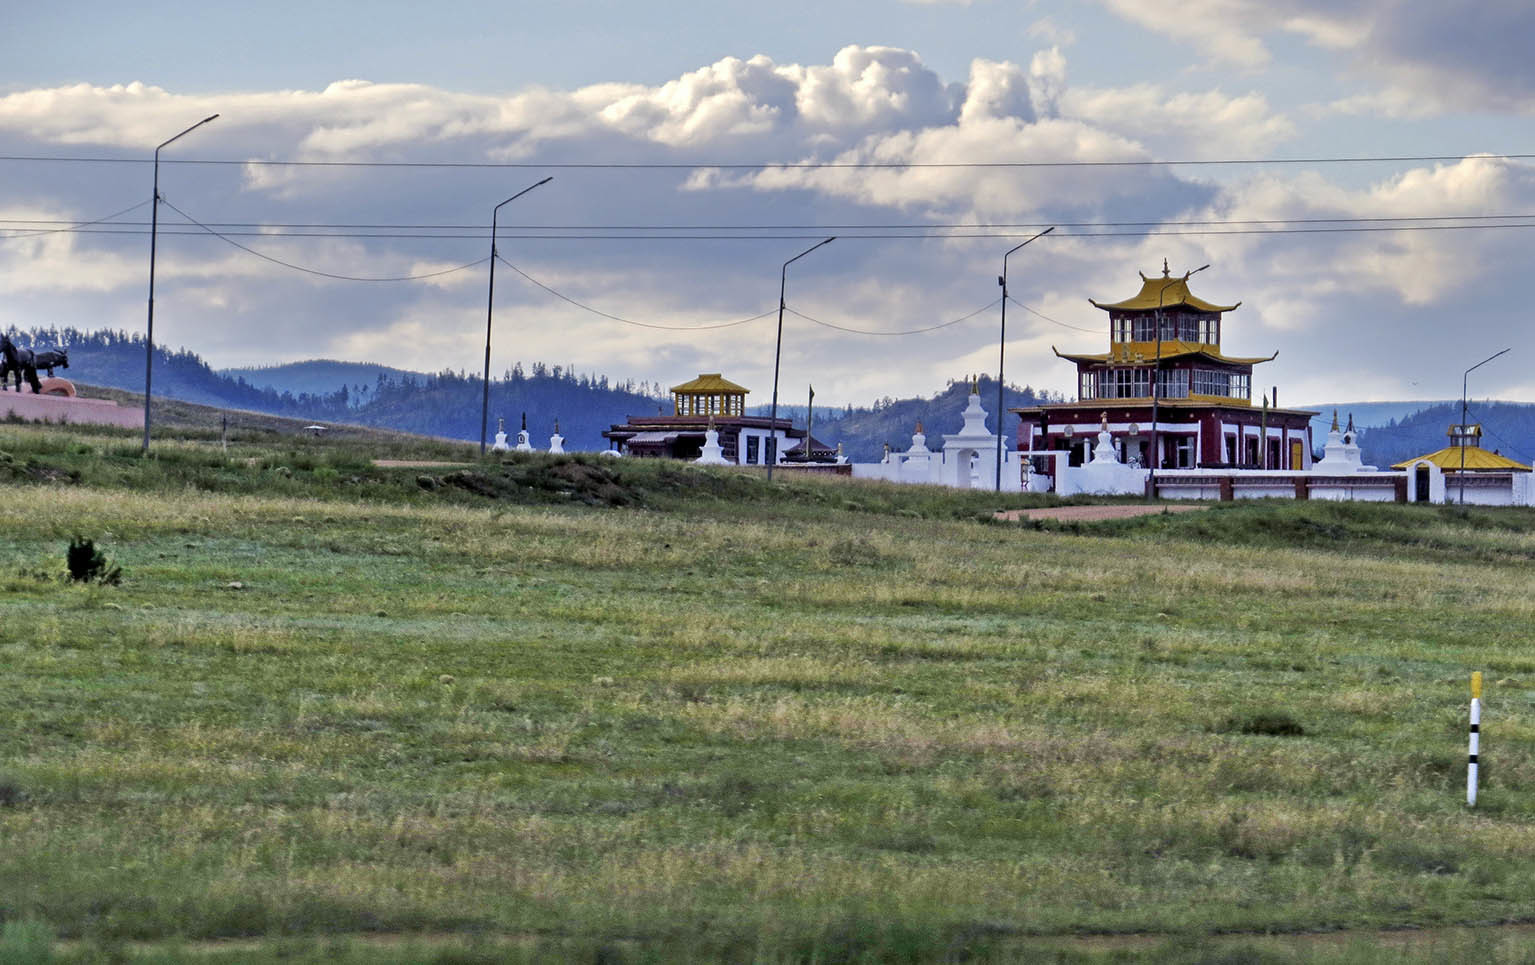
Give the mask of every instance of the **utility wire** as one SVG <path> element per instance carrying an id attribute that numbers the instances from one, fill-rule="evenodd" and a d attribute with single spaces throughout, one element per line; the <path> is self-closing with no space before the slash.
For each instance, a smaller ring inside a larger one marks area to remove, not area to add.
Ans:
<path id="1" fill-rule="evenodd" d="M 541 290 L 584 311 L 621 323 L 649 329 L 677 331 L 700 331 L 722 329 L 743 325 L 773 315 L 774 309 L 756 315 L 728 322 L 691 326 L 677 326 L 643 322 L 608 313 L 581 302 L 545 284 L 532 276 L 497 253 L 494 257 L 501 263 Z"/>
<path id="2" fill-rule="evenodd" d="M 1478 411 L 1468 400 L 1467 407 L 1468 413 L 1475 413 L 1485 432 L 1493 437 L 1501 443 L 1503 447 L 1508 448 L 1528 461 L 1531 457 L 1524 448 L 1511 443 L 1486 426 L 1487 415 Z"/>
<path id="3" fill-rule="evenodd" d="M 1535 153 L 1480 153 L 1451 155 L 1323 156 L 1292 158 L 1156 159 L 966 162 L 872 162 L 806 161 L 720 162 L 698 161 L 676 162 L 572 162 L 379 161 L 183 158 L 161 160 L 160 164 L 280 167 L 419 169 L 582 170 L 750 170 L 887 169 L 1000 169 L 1207 166 L 1237 165 L 1250 166 L 1279 165 L 1389 163 L 1462 161 L 1475 158 L 1494 160 L 1535 160 Z M 151 158 L 21 155 L 0 155 L 1 162 L 65 163 L 151 164 Z"/>
<path id="4" fill-rule="evenodd" d="M 1177 237 L 1262 236 L 1434 231 L 1452 231 L 1535 228 L 1535 220 L 1493 224 L 1478 224 L 1362 226 L 1234 229 L 1076 231 L 1063 231 L 1052 234 L 1050 238 Z M 498 239 L 545 241 L 737 241 L 804 240 L 822 238 L 825 233 L 787 234 L 732 234 L 710 233 L 680 234 L 612 234 L 594 233 L 568 234 L 548 233 L 557 229 L 542 229 L 542 233 L 498 233 Z M 231 237 L 454 240 L 484 240 L 484 234 L 399 233 L 230 231 L 222 232 L 197 222 L 192 222 L 204 231 L 228 241 Z M 886 232 L 838 235 L 840 240 L 1003 240 L 1032 236 L 1027 232 L 994 231 L 990 232 L 920 233 L 896 233 Z M 58 229 L 80 234 L 127 235 L 141 236 L 150 233 L 141 229 L 124 230 L 113 227 L 87 227 L 78 229 Z M 196 235 L 193 231 L 161 230 L 164 235 Z"/>
<path id="5" fill-rule="evenodd" d="M 92 225 L 102 224 L 149 204 L 151 199 L 146 199 L 112 214 L 86 221 L 76 223 L 57 221 L 25 221 L 17 219 L 7 219 L 2 223 L 47 224 L 63 224 L 67 227 L 42 229 L 2 229 L 8 232 L 16 232 L 5 236 L 7 239 L 12 238 L 33 237 L 64 232 L 74 232 Z M 127 223 L 131 224 L 145 224 L 143 223 Z"/>
<path id="6" fill-rule="evenodd" d="M 870 336 L 888 336 L 895 337 L 932 332 L 961 323 L 999 304 L 1000 297 L 979 308 L 962 316 L 943 323 L 925 327 L 900 331 L 877 331 L 856 329 L 818 319 L 786 306 L 784 310 L 802 319 L 824 327 L 848 333 Z"/>
<path id="7" fill-rule="evenodd" d="M 1065 328 L 1092 334 L 1102 334 L 1102 328 L 1085 328 L 1060 321 L 1045 314 L 1019 301 L 1015 297 L 1008 295 L 1008 300 L 1032 314 L 1044 320 Z"/>
<path id="8" fill-rule="evenodd" d="M 452 268 L 414 275 L 389 277 L 366 277 L 343 275 L 305 267 L 282 260 L 255 250 L 232 239 L 197 221 L 173 204 L 162 197 L 161 201 L 188 221 L 213 236 L 236 248 L 269 262 L 294 270 L 331 279 L 360 282 L 394 282 L 411 281 L 442 276 L 471 268 L 489 261 L 489 256 Z"/>
<path id="9" fill-rule="evenodd" d="M 1458 221 L 1535 220 L 1535 213 L 1521 214 L 1437 215 L 1376 217 L 1346 216 L 1327 218 L 1259 219 L 1225 219 L 1024 223 L 943 222 L 830 224 L 705 224 L 683 225 L 666 224 L 590 225 L 512 224 L 501 226 L 501 230 L 588 231 L 655 231 L 893 230 L 1026 229 L 1054 225 L 1064 228 L 1229 226 L 1402 223 L 1429 221 Z M 243 228 L 308 230 L 317 229 L 455 231 L 477 231 L 473 237 L 482 237 L 484 226 L 471 224 L 218 222 L 208 221 L 206 225 L 221 229 Z M 0 219 L 0 225 L 72 225 L 70 221 L 34 219 Z M 124 222 L 114 224 L 123 227 L 149 227 L 151 222 Z M 79 222 L 80 227 L 107 221 L 134 208 L 95 221 Z M 142 207 L 148 200 L 132 207 Z"/>

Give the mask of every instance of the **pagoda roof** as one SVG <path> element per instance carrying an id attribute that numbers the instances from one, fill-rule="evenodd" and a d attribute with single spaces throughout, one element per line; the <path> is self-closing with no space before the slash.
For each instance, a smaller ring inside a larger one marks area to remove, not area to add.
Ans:
<path id="1" fill-rule="evenodd" d="M 1531 471 L 1532 467 L 1476 446 L 1449 446 L 1437 451 L 1392 465 L 1393 470 L 1408 469 L 1419 462 L 1428 461 L 1448 472 L 1459 472 L 1464 457 L 1464 468 L 1468 471 Z"/>
<path id="2" fill-rule="evenodd" d="M 719 372 L 710 374 L 700 374 L 697 378 L 671 388 L 670 392 L 690 394 L 708 393 L 745 394 L 751 391 L 724 378 Z"/>
<path id="3" fill-rule="evenodd" d="M 1150 408 L 1152 398 L 1148 396 L 1136 398 L 1102 399 L 1098 398 L 1069 402 L 1045 403 L 1024 407 L 1009 407 L 1008 412 L 1022 416 L 1030 416 L 1042 413 L 1067 413 L 1079 411 L 1091 414 L 1091 421 L 1097 422 L 1096 413 L 1104 409 L 1125 408 Z M 1245 400 L 1223 399 L 1215 397 L 1202 396 L 1196 399 L 1160 397 L 1157 401 L 1162 409 L 1181 409 L 1202 410 L 1212 408 L 1225 408 L 1258 411 L 1262 408 Z M 1319 414 L 1316 410 L 1310 410 L 1270 406 L 1267 410 L 1270 416 L 1291 415 L 1313 417 Z"/>
<path id="4" fill-rule="evenodd" d="M 1241 302 L 1230 305 L 1218 305 L 1193 296 L 1188 287 L 1189 272 L 1180 278 L 1170 277 L 1164 265 L 1164 275 L 1160 278 L 1153 277 L 1149 278 L 1141 271 L 1142 287 L 1139 293 L 1122 301 L 1110 303 L 1089 299 L 1090 303 L 1101 310 L 1148 310 L 1183 305 L 1205 312 L 1228 312 L 1238 307 Z"/>
<path id="5" fill-rule="evenodd" d="M 1278 351 L 1267 357 L 1239 357 L 1227 356 L 1196 343 L 1164 340 L 1164 350 L 1160 357 L 1163 363 L 1176 359 L 1197 356 L 1216 362 L 1237 365 L 1251 365 L 1270 361 L 1277 357 Z M 1061 353 L 1052 345 L 1052 350 L 1058 358 L 1083 363 L 1155 364 L 1157 359 L 1153 356 L 1138 359 L 1119 353 L 1079 353 L 1075 354 Z"/>

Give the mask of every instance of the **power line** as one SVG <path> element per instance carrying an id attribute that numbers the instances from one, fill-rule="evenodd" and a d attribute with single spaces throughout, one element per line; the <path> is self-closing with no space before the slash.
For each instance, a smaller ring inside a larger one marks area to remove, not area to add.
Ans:
<path id="1" fill-rule="evenodd" d="M 202 224 L 162 197 L 161 201 L 188 221 L 201 228 L 209 234 L 240 250 L 269 262 L 294 270 L 331 279 L 360 282 L 392 282 L 411 281 L 442 276 L 471 268 L 488 261 L 488 256 L 466 264 L 447 269 L 414 275 L 390 277 L 372 277 L 344 275 L 301 266 L 270 256 L 246 246 Z"/>
<path id="2" fill-rule="evenodd" d="M 1009 294 L 1008 300 L 1039 318 L 1065 328 L 1092 334 L 1101 334 L 1103 330 L 1099 328 L 1090 329 L 1063 322 L 1046 315 L 1030 306 L 1019 301 Z"/>
<path id="3" fill-rule="evenodd" d="M 1505 154 L 1477 153 L 1450 155 L 1410 155 L 1277 158 L 1066 160 L 1059 161 L 881 162 L 798 161 L 724 162 L 696 161 L 672 162 L 583 162 L 375 161 L 189 158 L 163 159 L 160 164 L 230 166 L 412 169 L 591 170 L 761 170 L 778 169 L 801 170 L 836 169 L 1011 169 L 1093 167 L 1161 167 L 1188 166 L 1404 163 L 1462 161 L 1475 158 L 1495 160 L 1535 160 L 1535 154 L 1509 153 Z M 150 158 L 24 155 L 0 155 L 0 161 L 42 163 L 151 164 Z"/>
<path id="4" fill-rule="evenodd" d="M 1063 231 L 1052 234 L 1051 238 L 1102 238 L 1195 237 L 1344 234 L 1429 231 L 1456 231 L 1535 228 L 1534 220 L 1493 224 L 1401 225 L 1354 225 L 1332 228 L 1319 227 L 1168 230 Z M 746 241 L 809 240 L 823 237 L 824 229 L 816 233 L 774 234 L 717 233 L 661 234 L 549 233 L 558 229 L 544 229 L 539 233 L 498 234 L 499 240 L 550 241 Z M 484 235 L 401 232 L 311 232 L 221 231 L 193 222 L 205 232 L 228 240 L 233 237 L 410 240 L 484 240 Z M 1029 232 L 996 231 L 984 232 L 917 232 L 899 233 L 884 231 L 839 235 L 839 240 L 1004 240 L 1031 236 Z M 150 233 L 142 229 L 121 229 L 112 226 L 56 229 L 62 233 L 141 236 Z M 196 235 L 204 232 L 161 230 L 160 235 Z M 0 229 L 2 233 L 22 229 Z"/>
<path id="5" fill-rule="evenodd" d="M 107 222 L 149 204 L 151 199 L 146 199 L 119 211 L 96 219 L 79 222 L 45 221 L 25 221 L 18 219 L 5 219 L 2 223 L 47 224 L 63 224 L 67 227 L 40 229 L 2 229 L 18 233 L 5 236 L 10 238 L 29 237 L 76 231 L 90 226 Z"/>
<path id="6" fill-rule="evenodd" d="M 766 311 L 756 315 L 728 322 L 691 326 L 677 326 L 643 322 L 612 314 L 590 306 L 560 292 L 535 278 L 497 253 L 494 257 L 501 263 L 541 290 L 584 311 L 625 324 L 650 329 L 677 331 L 698 331 L 722 329 L 746 324 L 773 315 L 775 310 Z"/>
<path id="7" fill-rule="evenodd" d="M 1024 223 L 1016 222 L 804 224 L 698 224 L 688 225 L 654 224 L 603 225 L 509 224 L 501 227 L 505 230 L 634 231 L 648 230 L 683 231 L 725 230 L 736 231 L 783 230 L 946 230 L 971 229 L 1029 229 L 1053 224 L 1063 228 L 1194 226 L 1252 226 L 1306 224 L 1401 223 L 1431 221 L 1535 220 L 1535 213 L 1521 214 L 1439 215 L 1374 217 L 1351 216 L 1281 219 L 1225 219 Z M 248 228 L 259 229 L 314 229 L 476 231 L 475 238 L 484 237 L 484 226 L 471 224 L 221 222 L 208 221 L 203 224 L 220 229 Z M 0 225 L 73 225 L 77 223 L 64 220 L 26 219 L 0 219 Z M 145 204 L 147 200 L 121 212 L 78 225 L 91 225 L 110 220 Z M 114 223 L 123 227 L 150 227 L 150 221 L 125 222 Z"/>
<path id="8" fill-rule="evenodd" d="M 931 326 L 901 331 L 876 331 L 851 328 L 821 320 L 787 307 L 786 311 L 802 319 L 824 327 L 848 333 L 870 336 L 904 336 L 932 332 L 958 324 L 994 307 L 1000 303 L 1000 297 L 981 307 L 958 318 Z"/>

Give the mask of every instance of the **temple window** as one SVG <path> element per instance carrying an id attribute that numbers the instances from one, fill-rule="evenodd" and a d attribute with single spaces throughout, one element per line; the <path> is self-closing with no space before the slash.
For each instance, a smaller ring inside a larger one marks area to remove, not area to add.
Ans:
<path id="1" fill-rule="evenodd" d="M 1173 451 L 1172 455 L 1175 468 L 1193 468 L 1195 463 L 1195 440 L 1193 436 L 1186 435 L 1177 437 L 1173 445 Z"/>
<path id="2" fill-rule="evenodd" d="M 746 440 L 746 464 L 757 464 L 759 460 L 759 438 L 755 436 L 749 436 Z"/>
<path id="3" fill-rule="evenodd" d="M 1122 315 L 1112 317 L 1112 341 L 1119 343 L 1130 342 L 1134 334 L 1134 327 L 1130 317 Z"/>
<path id="4" fill-rule="evenodd" d="M 1218 314 L 1209 314 L 1202 317 L 1202 335 L 1200 341 L 1206 344 L 1219 345 L 1220 339 L 1220 318 Z"/>
<path id="5" fill-rule="evenodd" d="M 1160 389 L 1159 395 L 1163 398 L 1173 398 L 1178 399 L 1187 398 L 1189 393 L 1188 373 L 1185 369 L 1162 370 L 1159 377 Z"/>
<path id="6" fill-rule="evenodd" d="M 1194 374 L 1194 385 L 1193 390 L 1195 394 L 1218 396 L 1228 396 L 1230 391 L 1230 376 L 1228 372 L 1206 369 L 1195 369 Z"/>

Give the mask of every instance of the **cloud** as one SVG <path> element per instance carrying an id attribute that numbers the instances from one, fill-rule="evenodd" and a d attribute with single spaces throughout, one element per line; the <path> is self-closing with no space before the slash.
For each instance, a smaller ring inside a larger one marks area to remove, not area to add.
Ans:
<path id="1" fill-rule="evenodd" d="M 1405 3 L 1387 0 L 1188 0 L 1170 17 L 1166 5 L 1147 0 L 1102 0 L 1112 11 L 1150 31 L 1194 46 L 1214 61 L 1254 69 L 1266 67 L 1274 60 L 1270 43 L 1277 38 L 1297 38 L 1318 49 L 1341 56 L 1340 71 L 1365 78 L 1379 85 L 1375 91 L 1339 99 L 1337 110 L 1353 113 L 1384 112 L 1392 116 L 1424 116 L 1456 109 L 1528 114 L 1535 112 L 1535 63 L 1528 55 L 1528 38 L 1535 33 L 1535 8 L 1523 0 L 1443 0 L 1433 3 Z"/>
<path id="2" fill-rule="evenodd" d="M 784 385 L 813 380 L 828 401 L 928 392 L 995 353 L 998 258 L 1035 225 L 1508 212 L 1535 201 L 1528 167 L 1485 158 L 1407 171 L 1350 187 L 1318 174 L 1194 176 L 1172 167 L 1014 167 L 1013 162 L 1145 160 L 1175 154 L 1264 154 L 1295 135 L 1295 123 L 1258 92 L 1074 85 L 1059 45 L 1034 51 L 1021 63 L 976 58 L 962 77 L 946 79 L 907 49 L 850 45 L 823 64 L 783 64 L 764 56 L 722 59 L 659 84 L 607 83 L 566 91 L 536 87 L 497 97 L 418 85 L 345 80 L 316 89 L 193 95 L 140 84 L 19 91 L 0 98 L 0 154 L 149 156 L 154 144 L 210 112 L 224 116 L 167 152 L 167 162 L 191 158 L 515 162 L 529 169 L 162 164 L 161 193 L 179 209 L 231 233 L 271 224 L 325 224 L 310 237 L 241 234 L 236 240 L 275 258 L 334 274 L 380 277 L 420 274 L 485 258 L 491 206 L 550 172 L 555 181 L 500 211 L 500 254 L 555 289 L 616 316 L 687 328 L 773 310 L 783 260 L 832 232 L 844 238 L 792 268 L 789 306 L 838 326 L 885 332 L 930 326 L 982 309 L 974 318 L 928 335 L 869 338 L 786 318 Z M 1515 251 L 1495 232 L 1280 236 L 1071 237 L 1067 228 L 1012 259 L 1014 297 L 1085 333 L 1021 312 L 1009 315 L 1009 379 L 1074 392 L 1072 372 L 1049 348 L 1101 350 L 1105 320 L 1085 299 L 1127 297 L 1139 283 L 1134 271 L 1214 263 L 1201 290 L 1245 303 L 1230 329 L 1237 354 L 1282 353 L 1271 377 L 1280 384 L 1322 384 L 1363 368 L 1387 385 L 1395 371 L 1417 371 L 1453 351 L 1441 324 L 1448 307 L 1474 306 L 1476 325 L 1513 325 L 1493 294 L 1523 282 Z M 162 209 L 156 335 L 228 365 L 332 355 L 421 368 L 477 369 L 482 358 L 487 266 L 417 282 L 361 284 L 294 272 L 185 229 L 171 208 Z M 617 376 L 672 381 L 719 369 L 766 397 L 771 380 L 775 317 L 734 328 L 669 332 L 630 326 L 579 310 L 502 269 L 496 276 L 494 370 L 537 359 Z M 0 325 L 67 324 L 140 330 L 148 237 L 81 233 L 0 239 Z M 146 165 L 13 164 L 0 181 L 0 215 L 85 221 L 149 196 Z M 990 238 L 859 240 L 835 225 L 937 224 L 1015 224 Z M 888 163 L 891 167 L 728 167 L 766 162 Z M 147 207 L 124 217 L 121 230 L 142 232 Z M 536 166 L 569 160 L 595 166 L 547 171 Z M 604 162 L 647 162 L 655 168 L 606 168 Z"/>

